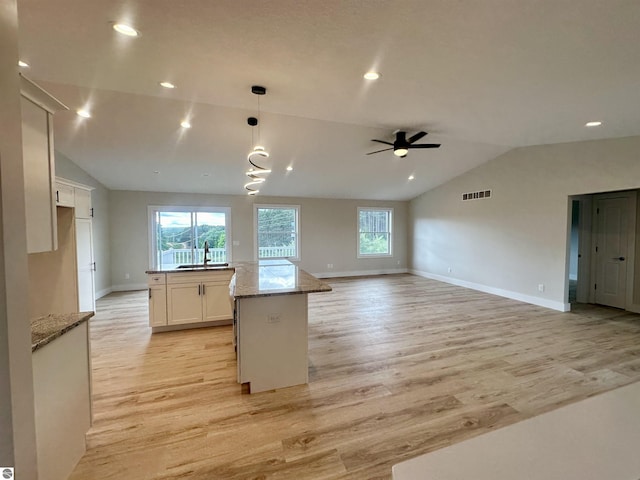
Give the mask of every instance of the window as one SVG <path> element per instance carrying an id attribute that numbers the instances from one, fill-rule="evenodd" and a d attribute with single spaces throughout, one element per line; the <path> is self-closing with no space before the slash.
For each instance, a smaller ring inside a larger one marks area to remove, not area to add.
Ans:
<path id="1" fill-rule="evenodd" d="M 256 233 L 257 259 L 282 258 L 288 258 L 299 260 L 299 206 L 283 205 L 255 205 Z"/>
<path id="2" fill-rule="evenodd" d="M 215 207 L 149 207 L 150 243 L 150 264 L 152 269 L 167 269 L 176 268 L 180 265 L 204 263 L 204 242 L 208 241 L 209 251 L 209 258 L 212 263 L 222 263 L 231 261 L 230 218 L 230 209 Z"/>
<path id="3" fill-rule="evenodd" d="M 359 227 L 358 244 L 358 257 L 367 257 L 392 256 L 392 219 L 393 209 L 389 208 L 366 208 L 358 207 L 358 223 Z"/>

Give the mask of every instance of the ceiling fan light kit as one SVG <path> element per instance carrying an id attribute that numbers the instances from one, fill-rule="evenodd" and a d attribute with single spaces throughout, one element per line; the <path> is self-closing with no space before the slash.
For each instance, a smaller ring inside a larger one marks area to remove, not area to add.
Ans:
<path id="1" fill-rule="evenodd" d="M 384 144 L 391 147 L 367 153 L 367 155 L 370 155 L 386 151 L 393 150 L 394 155 L 403 158 L 408 154 L 409 149 L 439 148 L 441 144 L 416 144 L 415 142 L 427 135 L 427 132 L 422 131 L 418 132 L 409 138 L 407 140 L 405 131 L 396 131 L 396 140 L 392 143 L 384 140 L 372 139 L 372 141 Z"/>
<path id="2" fill-rule="evenodd" d="M 248 154 L 247 159 L 251 167 L 245 173 L 252 180 L 244 185 L 249 195 L 257 195 L 259 192 L 258 186 L 265 182 L 266 178 L 262 176 L 271 173 L 271 169 L 262 166 L 255 162 L 268 159 L 270 155 L 263 146 L 254 144 L 254 132 L 252 128 L 252 143 L 253 147 L 252 151 Z M 260 106 L 259 97 L 266 94 L 266 87 L 255 85 L 251 87 L 251 92 L 258 96 L 258 117 L 247 117 L 247 124 L 252 127 L 258 126 L 258 144 L 260 141 L 259 118 L 260 114 Z"/>

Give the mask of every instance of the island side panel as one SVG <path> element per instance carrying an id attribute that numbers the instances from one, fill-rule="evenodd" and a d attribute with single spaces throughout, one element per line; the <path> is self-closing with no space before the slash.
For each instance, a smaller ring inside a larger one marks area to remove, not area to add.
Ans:
<path id="1" fill-rule="evenodd" d="M 91 425 L 90 368 L 88 336 L 88 322 L 84 322 L 32 353 L 34 386 L 37 453 L 40 479 L 45 480 L 65 480 L 86 451 L 85 436 Z"/>
<path id="2" fill-rule="evenodd" d="M 250 383 L 250 389 L 252 393 L 308 383 L 308 331 L 307 294 L 290 294 L 237 299 L 238 347 L 238 383 Z"/>

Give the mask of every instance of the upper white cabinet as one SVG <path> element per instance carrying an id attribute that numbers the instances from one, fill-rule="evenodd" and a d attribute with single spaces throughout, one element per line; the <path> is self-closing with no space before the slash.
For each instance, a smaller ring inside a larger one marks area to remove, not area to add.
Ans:
<path id="1" fill-rule="evenodd" d="M 75 199 L 74 186 L 70 185 L 56 181 L 56 193 L 55 197 L 57 206 L 74 207 L 75 203 Z"/>
<path id="2" fill-rule="evenodd" d="M 93 217 L 93 211 L 91 199 L 91 191 L 86 189 L 79 188 L 75 188 L 75 214 L 76 218 L 80 218 L 89 219 Z"/>
<path id="3" fill-rule="evenodd" d="M 93 213 L 91 192 L 94 188 L 59 177 L 58 177 L 55 182 L 56 188 L 55 197 L 57 206 L 71 207 L 75 207 L 75 218 L 80 218 L 89 219 L 93 218 Z"/>
<path id="4" fill-rule="evenodd" d="M 22 133 L 25 195 L 25 208 L 27 235 L 27 253 L 51 251 L 57 249 L 57 225 L 55 191 L 55 173 L 52 114 L 57 111 L 67 109 L 67 107 L 25 77 L 21 76 Z"/>

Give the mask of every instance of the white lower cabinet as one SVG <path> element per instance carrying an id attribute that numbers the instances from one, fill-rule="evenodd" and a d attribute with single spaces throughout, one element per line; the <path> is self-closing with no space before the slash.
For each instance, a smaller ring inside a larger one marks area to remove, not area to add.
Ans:
<path id="1" fill-rule="evenodd" d="M 149 320 L 150 326 L 167 326 L 167 313 L 166 290 L 166 285 L 156 286 L 149 286 Z"/>
<path id="2" fill-rule="evenodd" d="M 195 324 L 207 322 L 232 320 L 233 316 L 232 307 L 229 300 L 229 284 L 233 271 L 180 272 L 163 274 L 152 274 L 148 275 L 149 285 L 149 322 L 151 327 Z"/>

